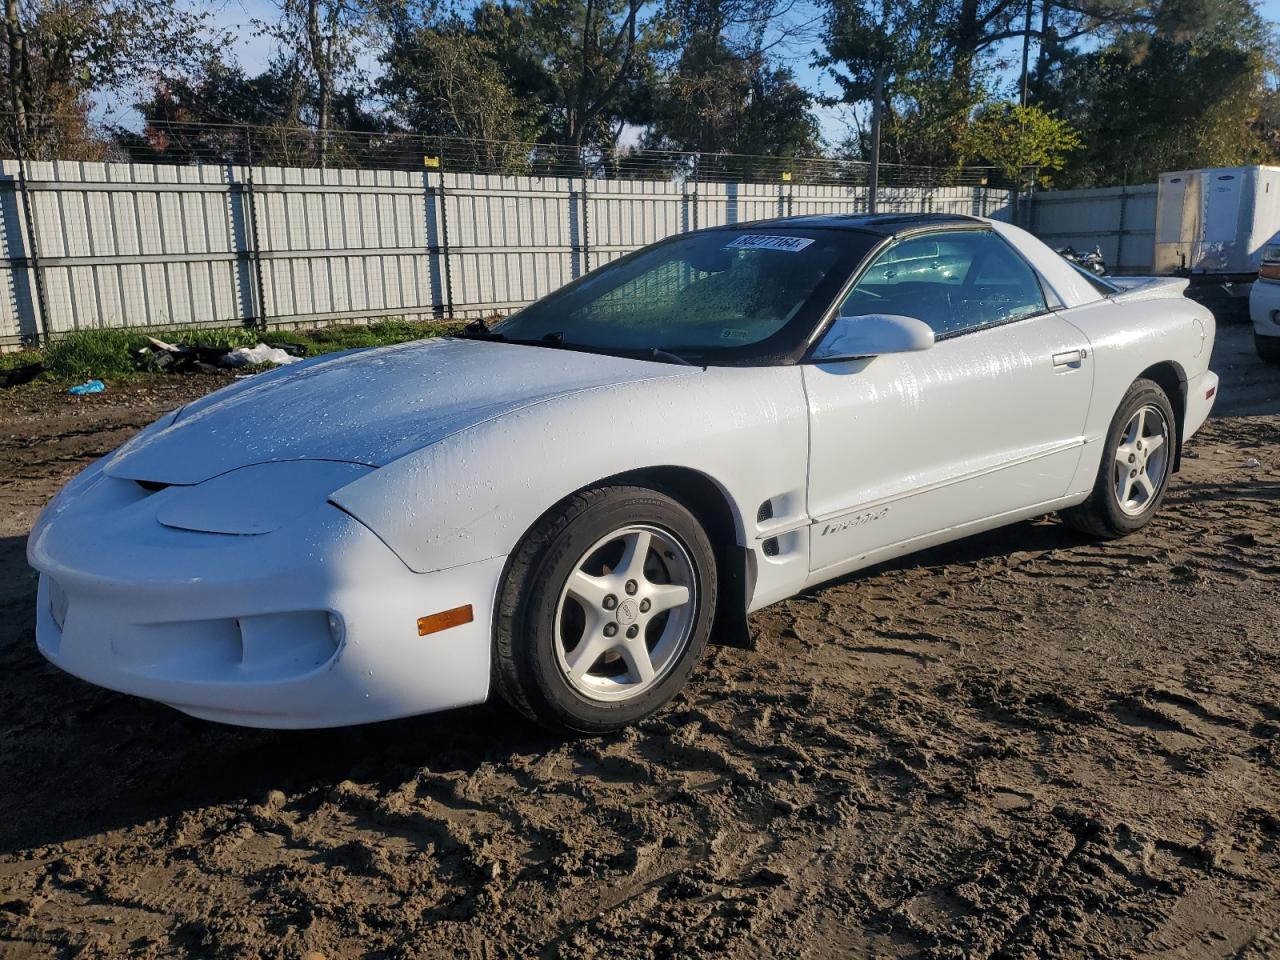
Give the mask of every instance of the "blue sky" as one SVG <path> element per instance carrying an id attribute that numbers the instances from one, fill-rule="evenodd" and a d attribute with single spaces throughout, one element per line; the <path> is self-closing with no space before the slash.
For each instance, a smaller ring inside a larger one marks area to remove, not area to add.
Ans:
<path id="1" fill-rule="evenodd" d="M 262 69 L 268 61 L 271 51 L 270 41 L 256 35 L 252 20 L 272 20 L 278 10 L 272 0 L 216 0 L 212 3 L 197 4 L 212 12 L 216 23 L 230 30 L 236 38 L 232 46 L 234 54 L 245 70 L 252 73 Z M 816 42 L 812 37 L 802 37 L 778 48 L 778 54 L 791 65 L 804 85 L 821 93 L 834 93 L 834 85 L 823 72 L 809 65 Z M 842 139 L 848 128 L 848 108 L 837 107 L 819 109 L 824 137 L 833 143 Z M 1280 0 L 1261 0 L 1260 8 L 1264 16 L 1274 24 L 1280 23 Z M 999 52 L 1015 63 L 1020 57 L 1020 45 L 1015 42 Z M 1009 85 L 1011 95 L 1017 80 L 1017 66 L 1001 74 L 1001 80 Z M 814 8 L 797 7 L 798 17 L 814 17 Z"/>

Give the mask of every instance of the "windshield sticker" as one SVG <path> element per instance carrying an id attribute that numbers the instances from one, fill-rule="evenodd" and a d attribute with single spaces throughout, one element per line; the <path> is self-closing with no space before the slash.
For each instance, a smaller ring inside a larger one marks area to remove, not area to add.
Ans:
<path id="1" fill-rule="evenodd" d="M 800 252 L 814 242 L 811 238 L 784 236 L 758 235 L 741 235 L 726 245 L 724 249 L 761 249 L 785 252 Z"/>
<path id="2" fill-rule="evenodd" d="M 748 330 L 736 328 L 726 328 L 721 331 L 720 338 L 724 340 L 747 340 L 752 336 Z"/>

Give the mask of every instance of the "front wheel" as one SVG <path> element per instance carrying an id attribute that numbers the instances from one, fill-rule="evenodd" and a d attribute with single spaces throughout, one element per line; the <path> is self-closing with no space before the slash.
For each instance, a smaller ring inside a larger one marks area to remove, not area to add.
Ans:
<path id="1" fill-rule="evenodd" d="M 615 730 L 655 713 L 681 689 L 707 643 L 716 602 L 717 576 L 713 549 L 697 519 L 679 502 L 658 490 L 622 485 L 590 489 L 574 494 L 543 516 L 512 555 L 499 597 L 494 644 L 494 680 L 498 691 L 513 707 L 543 725 L 562 732 L 591 734 Z"/>
<path id="2" fill-rule="evenodd" d="M 1177 441 L 1176 422 L 1169 399 L 1161 387 L 1153 381 L 1140 379 L 1132 384 L 1116 412 L 1106 437 L 1101 462 L 1093 491 L 1085 502 L 1061 512 L 1062 519 L 1080 532 L 1107 539 L 1120 537 L 1142 528 L 1151 520 L 1163 500 L 1172 471 Z"/>

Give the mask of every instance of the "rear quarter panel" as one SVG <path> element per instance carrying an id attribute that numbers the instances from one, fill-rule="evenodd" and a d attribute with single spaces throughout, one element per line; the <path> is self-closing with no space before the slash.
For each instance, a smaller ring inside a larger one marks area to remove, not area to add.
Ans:
<path id="1" fill-rule="evenodd" d="M 1074 486 L 1082 491 L 1091 487 L 1097 471 L 1102 441 L 1126 391 L 1150 367 L 1163 363 L 1171 363 L 1183 384 L 1207 371 L 1215 333 L 1213 314 L 1200 305 L 1180 297 L 1125 302 L 1099 301 L 1067 311 L 1064 316 L 1088 337 L 1094 369 L 1094 390 L 1085 427 L 1086 449 Z M 1176 407 L 1182 398 L 1174 398 Z"/>

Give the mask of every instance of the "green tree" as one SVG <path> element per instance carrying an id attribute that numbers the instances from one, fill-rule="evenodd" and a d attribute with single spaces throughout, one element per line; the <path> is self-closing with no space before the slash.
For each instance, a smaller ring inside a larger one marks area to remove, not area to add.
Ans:
<path id="1" fill-rule="evenodd" d="M 1079 127 L 1085 145 L 1060 181 L 1069 186 L 1089 186 L 1128 182 L 1151 182 L 1162 172 L 1190 168 L 1263 162 L 1275 157 L 1273 142 L 1269 142 L 1267 112 L 1274 109 L 1265 79 L 1274 58 L 1272 33 L 1250 0 L 1166 0 L 1142 27 L 1123 31 L 1102 48 L 1066 58 L 1042 102 Z"/>
<path id="2" fill-rule="evenodd" d="M 145 121 L 141 133 L 118 127 L 112 131 L 117 144 L 135 161 L 174 163 L 211 162 L 252 162 L 294 166 L 320 160 L 318 134 L 302 124 L 301 116 L 311 110 L 306 84 L 291 61 L 278 58 L 257 76 L 248 76 L 237 66 L 212 55 L 196 72 L 161 78 L 153 84 L 147 96 L 135 104 Z M 342 134 L 329 133 L 325 161 L 360 164 L 372 160 L 370 150 L 375 144 L 368 135 L 385 130 L 385 122 L 369 112 L 359 90 L 339 90 L 330 106 L 332 126 Z"/>
<path id="3" fill-rule="evenodd" d="M 359 68 L 359 56 L 379 34 L 388 19 L 400 7 L 392 0 L 277 0 L 279 14 L 274 20 L 257 22 L 259 31 L 274 40 L 276 45 L 277 72 L 292 81 L 288 122 L 296 124 L 307 120 L 316 131 L 315 154 L 322 166 L 327 164 L 332 140 L 330 133 L 335 127 L 335 107 L 341 99 L 353 100 L 359 96 L 358 88 L 364 79 Z"/>
<path id="4" fill-rule="evenodd" d="M 813 111 L 814 97 L 797 82 L 794 72 L 773 54 L 774 48 L 794 38 L 786 0 L 666 0 L 660 17 L 662 46 L 658 59 L 662 74 L 654 88 L 645 144 L 653 148 L 718 154 L 719 176 L 747 177 L 751 163 L 741 155 L 791 157 L 816 154 L 820 149 L 819 127 Z"/>
<path id="5" fill-rule="evenodd" d="M 798 84 L 791 69 L 775 64 L 761 52 L 738 53 L 720 36 L 702 36 L 686 47 L 655 97 L 651 126 L 644 139 L 645 146 L 655 149 L 775 157 L 813 156 L 819 152 L 819 127 L 813 112 L 813 97 Z M 723 171 L 736 176 L 747 176 L 749 171 L 745 168 Z"/>
<path id="6" fill-rule="evenodd" d="M 379 87 L 392 99 L 396 114 L 432 128 L 446 127 L 475 136 L 480 130 L 502 131 L 504 136 L 543 137 L 571 146 L 613 151 L 624 126 L 634 118 L 644 98 L 641 92 L 652 79 L 655 18 L 645 16 L 643 0 L 529 0 L 502 4 L 486 0 L 465 16 L 432 17 L 402 16 L 394 26 L 394 38 L 382 59 L 387 79 Z M 445 111 L 442 96 L 491 96 L 491 104 L 452 105 Z"/>
<path id="7" fill-rule="evenodd" d="M 1025 106 L 1009 103 L 999 103 L 984 107 L 968 127 L 960 151 L 962 161 L 983 163 L 997 167 L 1008 181 L 1021 182 L 1023 172 L 1029 172 L 1042 185 L 1048 185 L 1052 173 L 1063 169 L 1068 155 L 1082 146 L 1080 136 L 1069 123 L 1033 105 Z"/>
<path id="8" fill-rule="evenodd" d="M 11 151 L 17 150 L 19 138 L 26 156 L 95 159 L 105 157 L 106 143 L 94 134 L 87 118 L 93 94 L 153 80 L 167 72 L 177 73 L 198 62 L 220 43 L 204 14 L 191 12 L 185 4 L 173 0 L 6 0 L 4 25 L 5 67 L 0 83 L 8 116 L 3 134 Z"/>
<path id="9" fill-rule="evenodd" d="M 1027 22 L 1027 0 L 827 0 L 824 22 L 824 48 L 817 61 L 827 68 L 841 90 L 840 102 L 868 107 L 859 117 L 861 122 L 843 148 L 850 156 L 869 160 L 872 134 L 866 122 L 878 99 L 875 93 L 877 81 L 883 86 L 882 157 L 891 162 L 945 166 L 956 164 L 973 113 L 999 86 L 1007 44 L 1024 38 L 1039 45 L 1038 79 L 1046 86 L 1057 76 L 1062 58 L 1071 56 L 1071 43 L 1084 35 L 1094 37 L 1151 19 L 1150 0 L 1040 0 L 1038 15 Z"/>
<path id="10" fill-rule="evenodd" d="M 386 71 L 378 85 L 395 122 L 405 129 L 429 138 L 466 138 L 481 141 L 472 145 L 450 144 L 450 156 L 458 162 L 478 164 L 487 168 L 508 169 L 519 154 L 510 144 L 540 139 L 546 132 L 546 113 L 540 103 L 518 94 L 502 67 L 500 53 L 490 36 L 473 28 L 472 24 L 455 17 L 435 24 L 397 33 L 385 57 Z"/>

